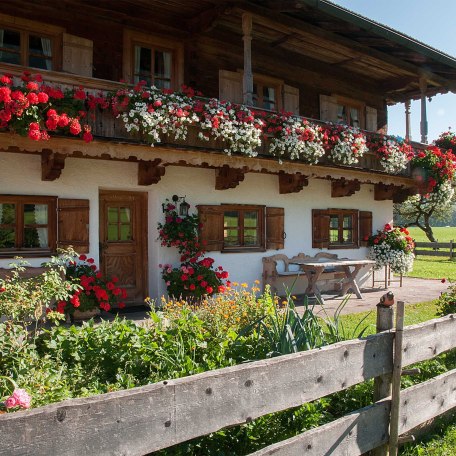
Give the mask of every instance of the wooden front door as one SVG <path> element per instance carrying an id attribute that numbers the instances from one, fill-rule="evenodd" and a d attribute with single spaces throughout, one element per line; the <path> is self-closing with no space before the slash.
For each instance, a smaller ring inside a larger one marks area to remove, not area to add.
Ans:
<path id="1" fill-rule="evenodd" d="M 124 303 L 128 305 L 142 304 L 147 294 L 147 194 L 138 192 L 100 191 L 100 260 L 101 270 L 106 277 L 117 276 L 119 280 L 118 285 L 126 289 L 128 296 Z"/>

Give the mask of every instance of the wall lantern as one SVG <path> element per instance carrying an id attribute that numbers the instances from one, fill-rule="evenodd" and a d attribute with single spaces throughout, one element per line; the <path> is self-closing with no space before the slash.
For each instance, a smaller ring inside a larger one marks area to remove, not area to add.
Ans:
<path id="1" fill-rule="evenodd" d="M 173 203 L 177 206 L 177 204 L 180 200 L 179 209 L 178 211 L 180 216 L 184 217 L 188 216 L 189 212 L 190 204 L 185 201 L 186 196 L 183 196 L 173 195 L 172 198 Z M 167 206 L 164 202 L 162 205 L 163 212 L 166 212 L 166 206 Z"/>

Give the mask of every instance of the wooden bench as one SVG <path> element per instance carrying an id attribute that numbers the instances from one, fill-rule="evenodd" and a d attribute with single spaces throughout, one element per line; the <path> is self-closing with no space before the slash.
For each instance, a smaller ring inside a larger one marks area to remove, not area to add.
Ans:
<path id="1" fill-rule="evenodd" d="M 35 277 L 40 275 L 48 269 L 44 267 L 31 267 L 27 266 L 24 271 L 20 271 L 19 274 L 21 278 L 26 279 Z M 9 276 L 11 276 L 14 270 L 13 268 L 0 268 L 0 279 L 4 279 Z"/>
<path id="2" fill-rule="evenodd" d="M 299 288 L 303 285 L 307 286 L 307 280 L 306 275 L 302 270 L 299 265 L 292 263 L 296 262 L 309 261 L 309 262 L 316 261 L 322 262 L 334 260 L 339 260 L 338 255 L 325 252 L 319 252 L 314 256 L 310 256 L 302 253 L 290 258 L 284 254 L 276 254 L 262 259 L 263 265 L 263 272 L 262 276 L 263 282 L 263 290 L 267 284 L 271 287 L 272 292 L 282 296 L 286 294 L 285 286 L 291 287 L 292 284 L 298 285 L 295 279 L 299 277 Z M 329 284 L 332 282 L 340 283 L 345 277 L 345 272 L 340 268 L 326 268 L 322 275 L 326 283 Z M 301 291 L 292 290 L 296 294 Z M 291 282 L 287 279 L 292 278 Z"/>

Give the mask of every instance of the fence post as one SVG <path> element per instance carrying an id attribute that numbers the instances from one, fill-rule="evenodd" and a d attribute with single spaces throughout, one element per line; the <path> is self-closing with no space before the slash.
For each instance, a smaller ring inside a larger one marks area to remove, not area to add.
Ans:
<path id="1" fill-rule="evenodd" d="M 398 301 L 396 317 L 396 328 L 394 350 L 394 359 L 392 385 L 391 413 L 390 424 L 390 431 L 389 448 L 390 456 L 397 456 L 398 449 L 400 400 L 401 377 L 402 373 L 402 344 L 403 338 L 404 316 L 405 305 L 403 301 Z"/>
<path id="2" fill-rule="evenodd" d="M 393 329 L 394 314 L 394 310 L 392 306 L 385 306 L 381 301 L 377 306 L 377 320 L 376 327 L 377 333 L 384 331 Z M 392 391 L 392 374 L 390 373 L 379 376 L 374 379 L 374 402 L 381 400 L 390 396 Z M 389 454 L 388 449 L 388 444 L 385 444 L 371 451 L 372 456 L 386 456 Z"/>
<path id="3" fill-rule="evenodd" d="M 450 241 L 450 252 L 449 256 L 451 261 L 453 257 L 453 247 L 454 249 L 453 242 L 455 241 L 451 240 Z"/>

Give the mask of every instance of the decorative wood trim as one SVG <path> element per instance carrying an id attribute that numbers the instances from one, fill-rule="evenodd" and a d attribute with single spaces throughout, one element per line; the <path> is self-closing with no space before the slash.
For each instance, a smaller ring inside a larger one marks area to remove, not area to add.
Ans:
<path id="1" fill-rule="evenodd" d="M 238 186 L 244 179 L 247 168 L 245 167 L 242 169 L 232 168 L 227 165 L 223 165 L 222 167 L 216 170 L 216 175 L 215 190 L 224 190 L 234 188 Z"/>
<path id="2" fill-rule="evenodd" d="M 59 178 L 63 169 L 65 165 L 65 161 L 66 155 L 54 152 L 48 149 L 42 151 L 41 156 L 42 181 L 53 181 Z"/>
<path id="3" fill-rule="evenodd" d="M 347 180 L 344 178 L 339 179 L 331 181 L 331 197 L 344 197 L 353 195 L 355 192 L 360 190 L 360 183 L 357 179 L 355 180 Z"/>
<path id="4" fill-rule="evenodd" d="M 393 185 L 386 185 L 381 183 L 377 183 L 374 187 L 374 201 L 392 200 L 397 187 Z"/>
<path id="5" fill-rule="evenodd" d="M 393 199 L 393 203 L 403 203 L 408 197 L 418 193 L 415 188 L 410 188 L 396 187 L 395 192 L 392 199 Z"/>
<path id="6" fill-rule="evenodd" d="M 53 137 L 51 141 L 47 142 L 32 141 L 28 138 L 8 133 L 0 133 L 1 142 L 0 152 L 40 154 L 51 146 L 53 150 L 58 151 L 68 157 L 108 159 L 126 161 L 152 161 L 160 158 L 162 166 L 190 166 L 210 168 L 220 168 L 225 165 L 229 167 L 246 169 L 250 172 L 277 174 L 284 170 L 290 173 L 298 172 L 311 178 L 330 179 L 342 179 L 349 175 L 351 179 L 355 179 L 361 183 L 370 184 L 382 183 L 387 184 L 393 184 L 410 188 L 415 187 L 415 182 L 412 178 L 401 175 L 388 175 L 384 173 L 367 172 L 356 168 L 350 169 L 333 166 L 313 165 L 288 161 L 281 164 L 278 160 L 260 156 L 254 157 L 249 157 L 238 155 L 229 156 L 221 152 L 190 149 L 180 149 L 176 147 L 166 147 L 158 145 L 152 148 L 148 145 L 128 143 L 111 140 L 96 140 L 90 143 L 86 143 L 77 138 L 59 137 Z"/>
<path id="7" fill-rule="evenodd" d="M 148 185 L 157 184 L 165 174 L 166 170 L 164 166 L 159 166 L 161 159 L 157 159 L 153 161 L 146 161 L 140 160 L 138 163 L 138 185 Z"/>
<path id="8" fill-rule="evenodd" d="M 307 176 L 300 173 L 290 174 L 283 172 L 279 172 L 279 194 L 297 193 L 301 191 L 304 187 L 308 186 L 308 180 Z"/>

